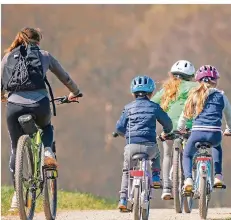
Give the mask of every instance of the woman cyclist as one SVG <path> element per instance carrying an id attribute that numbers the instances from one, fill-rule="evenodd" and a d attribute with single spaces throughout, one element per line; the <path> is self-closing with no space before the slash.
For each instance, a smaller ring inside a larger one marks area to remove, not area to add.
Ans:
<path id="1" fill-rule="evenodd" d="M 23 135 L 18 119 L 22 115 L 30 113 L 34 115 L 36 124 L 43 130 L 42 140 L 45 148 L 45 164 L 57 166 L 54 154 L 52 151 L 51 147 L 53 140 L 53 131 L 51 123 L 51 117 L 50 102 L 44 81 L 47 71 L 49 70 L 69 89 L 70 93 L 68 99 L 74 101 L 80 92 L 79 88 L 60 64 L 50 53 L 39 48 L 39 44 L 42 38 L 42 35 L 38 29 L 27 27 L 17 33 L 15 39 L 6 51 L 1 63 L 2 80 L 1 81 L 1 94 L 2 100 L 7 99 L 7 125 L 11 143 L 11 155 L 9 164 L 13 182 L 15 187 L 14 175 L 15 173 L 15 161 L 17 144 L 19 137 Z M 5 89 L 10 86 L 13 87 L 13 82 L 8 79 L 13 70 L 12 65 L 15 66 L 14 70 L 19 75 L 14 75 L 21 84 L 17 84 L 21 86 L 12 91 Z M 20 80 L 24 74 L 30 74 L 31 74 L 28 82 L 34 85 L 30 87 L 24 88 L 22 87 L 30 84 L 23 84 Z M 17 208 L 16 192 L 12 198 L 11 209 Z M 22 61 L 26 56 L 31 56 L 33 63 L 28 64 Z M 6 97 L 6 92 L 9 92 L 8 97 Z M 32 73 L 32 69 L 37 71 Z M 40 89 L 33 89 L 35 88 L 42 88 Z M 19 59 L 20 56 L 23 59 Z M 29 49 L 31 50 L 29 54 Z"/>

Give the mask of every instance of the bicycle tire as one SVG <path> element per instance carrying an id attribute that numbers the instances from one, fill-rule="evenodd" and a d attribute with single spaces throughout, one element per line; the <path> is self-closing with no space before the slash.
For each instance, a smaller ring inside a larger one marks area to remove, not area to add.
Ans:
<path id="1" fill-rule="evenodd" d="M 174 208 L 177 214 L 178 213 L 182 213 L 182 197 L 180 196 L 179 187 L 180 182 L 179 179 L 179 165 L 180 153 L 180 149 L 178 148 L 179 149 L 174 149 L 173 154 L 173 190 L 174 204 Z"/>
<path id="2" fill-rule="evenodd" d="M 136 186 L 134 189 L 134 194 L 133 209 L 133 219 L 136 220 L 140 220 L 141 215 L 140 210 L 140 194 L 141 196 L 140 189 L 141 191 L 140 186 Z"/>
<path id="3" fill-rule="evenodd" d="M 207 198 L 207 181 L 206 177 L 204 177 L 200 175 L 199 192 L 200 196 L 199 201 L 199 212 L 200 216 L 202 219 L 206 219 L 207 215 L 208 207 L 207 200 L 206 196 Z"/>
<path id="4" fill-rule="evenodd" d="M 44 172 L 44 179 L 43 196 L 43 205 L 45 216 L 47 220 L 55 220 L 57 211 L 57 178 L 53 179 L 49 179 L 49 181 L 48 182 L 47 172 L 45 169 Z M 49 193 L 48 186 L 49 184 L 51 188 L 51 193 Z M 48 171 L 50 172 L 57 172 L 55 171 Z"/>
<path id="5" fill-rule="evenodd" d="M 32 177 L 34 173 L 34 168 L 33 157 L 31 147 L 31 139 L 28 135 L 24 135 L 19 138 L 17 145 L 16 161 L 15 166 L 16 166 L 15 171 L 15 183 L 17 199 L 19 215 L 20 219 L 23 220 L 33 219 L 35 209 L 36 191 L 32 189 L 28 190 L 27 191 L 27 196 L 29 195 L 31 200 L 27 200 L 27 205 L 31 205 L 29 209 L 28 214 L 26 213 L 23 189 L 23 184 L 24 180 L 23 175 L 23 156 L 25 153 L 25 149 L 27 149 L 26 154 L 27 152 L 27 158 L 29 158 L 29 162 L 31 167 Z"/>

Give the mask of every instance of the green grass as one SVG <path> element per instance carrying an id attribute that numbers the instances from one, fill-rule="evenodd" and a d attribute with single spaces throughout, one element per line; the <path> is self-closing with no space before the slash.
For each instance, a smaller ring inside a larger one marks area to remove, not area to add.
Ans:
<path id="1" fill-rule="evenodd" d="M 58 210 L 96 210 L 115 209 L 116 207 L 116 201 L 95 196 L 91 194 L 75 192 L 68 192 L 60 190 L 58 192 Z M 1 189 L 1 215 L 12 215 L 12 213 L 7 212 L 9 211 L 11 199 L 13 195 L 13 188 L 8 186 L 2 186 Z M 42 196 L 40 196 L 36 203 L 36 212 L 41 212 L 43 211 L 42 200 Z M 18 213 L 13 213 L 13 214 L 17 214 Z"/>

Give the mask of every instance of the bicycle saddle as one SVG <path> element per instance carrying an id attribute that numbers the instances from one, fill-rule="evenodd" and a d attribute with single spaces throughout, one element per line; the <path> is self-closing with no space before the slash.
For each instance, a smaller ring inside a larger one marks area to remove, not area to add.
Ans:
<path id="1" fill-rule="evenodd" d="M 33 135 L 33 134 L 37 132 L 37 128 L 35 124 L 34 119 L 35 117 L 31 114 L 27 114 L 20 116 L 18 119 L 19 122 L 25 134 Z"/>
<path id="2" fill-rule="evenodd" d="M 30 114 L 26 114 L 21 116 L 18 118 L 19 123 L 22 124 L 20 123 L 25 123 L 31 120 L 32 118 L 33 120 L 33 116 Z"/>
<path id="3" fill-rule="evenodd" d="M 208 142 L 197 142 L 195 145 L 195 147 L 199 149 L 200 148 L 211 148 L 212 146 L 212 144 Z"/>
<path id="4" fill-rule="evenodd" d="M 134 154 L 132 157 L 133 160 L 141 159 L 139 160 L 143 159 L 147 159 L 150 157 L 145 153 L 136 153 L 138 154 Z"/>

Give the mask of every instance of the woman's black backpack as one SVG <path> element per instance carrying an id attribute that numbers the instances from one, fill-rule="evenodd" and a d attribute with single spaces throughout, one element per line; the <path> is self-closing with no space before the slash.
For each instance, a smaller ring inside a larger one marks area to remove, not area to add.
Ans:
<path id="1" fill-rule="evenodd" d="M 26 91 L 32 91 L 42 89 L 46 89 L 46 84 L 48 87 L 52 102 L 53 108 L 53 114 L 56 115 L 54 100 L 52 89 L 46 77 L 46 73 L 43 73 L 43 68 L 41 60 L 41 53 L 39 47 L 36 45 L 29 44 L 26 48 L 23 44 L 12 50 L 7 58 L 7 62 L 4 66 L 2 75 L 1 84 L 1 90 L 5 90 L 11 93 L 13 92 Z"/>
<path id="2" fill-rule="evenodd" d="M 31 91 L 41 89 L 46 89 L 45 80 L 45 74 L 43 73 L 43 69 L 40 57 L 39 47 L 35 45 L 28 45 L 26 48 L 23 44 L 10 52 L 3 70 L 2 80 L 3 88 L 9 92 L 24 91 Z"/>

